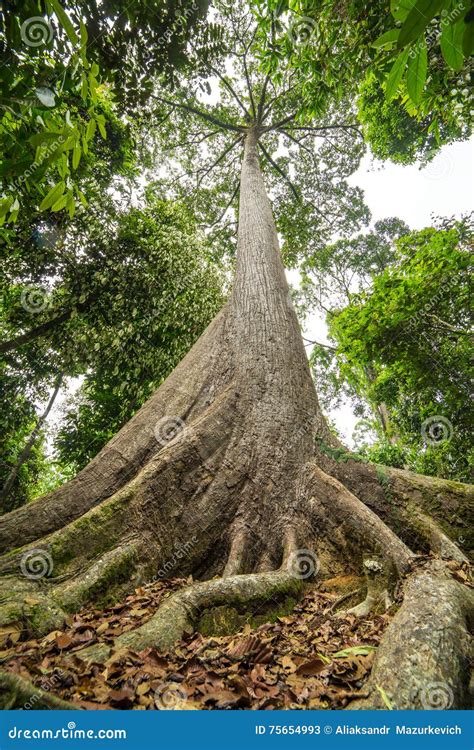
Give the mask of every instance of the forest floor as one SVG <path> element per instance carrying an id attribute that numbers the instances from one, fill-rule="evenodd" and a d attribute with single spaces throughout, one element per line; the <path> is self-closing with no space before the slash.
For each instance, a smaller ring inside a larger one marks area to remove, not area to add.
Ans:
<path id="1" fill-rule="evenodd" d="M 34 685 L 84 709 L 331 709 L 344 708 L 353 698 L 365 696 L 364 684 L 369 676 L 376 648 L 393 614 L 374 615 L 362 620 L 336 609 L 358 600 L 347 598 L 341 603 L 341 579 L 337 580 L 339 592 L 327 585 L 323 591 L 309 585 L 303 598 L 290 614 L 252 628 L 248 622 L 231 636 L 204 636 L 199 633 L 188 634 L 170 653 L 160 653 L 152 647 L 138 653 L 128 650 L 115 651 L 104 665 L 90 664 L 80 658 L 80 649 L 99 641 L 110 643 L 117 636 L 142 624 L 153 614 L 164 597 L 186 584 L 182 578 L 169 581 L 159 581 L 139 587 L 121 603 L 104 610 L 88 608 L 71 617 L 63 631 L 55 631 L 38 640 L 22 640 L 22 632 L 14 627 L 0 629 L 0 660 L 3 670 L 31 681 Z M 354 591 L 361 582 L 349 577 L 342 581 L 346 590 Z"/>

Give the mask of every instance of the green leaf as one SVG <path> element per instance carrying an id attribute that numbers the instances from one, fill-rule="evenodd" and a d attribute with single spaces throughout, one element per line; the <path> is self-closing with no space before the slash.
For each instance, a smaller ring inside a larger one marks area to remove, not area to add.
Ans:
<path id="1" fill-rule="evenodd" d="M 427 54 L 427 47 L 424 38 L 422 42 L 418 42 L 416 46 L 410 50 L 409 54 L 410 58 L 408 63 L 407 78 L 407 88 L 409 96 L 415 104 L 419 104 L 421 99 L 426 80 L 428 63 Z M 416 54 L 411 55 L 414 49 Z"/>
<path id="2" fill-rule="evenodd" d="M 443 29 L 440 39 L 441 50 L 444 58 L 449 67 L 455 70 L 459 70 L 463 67 L 464 56 L 462 46 L 464 29 L 465 25 L 463 19 L 454 24 L 447 24 Z"/>
<path id="3" fill-rule="evenodd" d="M 395 20 L 400 21 L 404 21 L 413 7 L 416 0 L 391 0 L 391 13 Z"/>
<path id="4" fill-rule="evenodd" d="M 450 4 L 451 0 L 418 0 L 415 5 L 409 13 L 401 29 L 397 45 L 399 49 L 401 49 L 419 37 L 433 18 L 446 6 Z"/>
<path id="5" fill-rule="evenodd" d="M 88 39 L 88 34 L 87 29 L 83 21 L 81 19 L 80 21 L 80 34 L 81 46 L 85 47 L 87 43 Z"/>
<path id="6" fill-rule="evenodd" d="M 384 689 L 380 686 L 376 685 L 376 687 L 380 694 L 384 703 L 389 710 L 393 710 L 393 706 L 387 694 Z"/>
<path id="7" fill-rule="evenodd" d="M 106 140 L 107 138 L 107 134 L 105 126 L 105 118 L 103 115 L 99 115 L 95 118 L 98 125 L 100 133 L 103 139 Z"/>
<path id="8" fill-rule="evenodd" d="M 75 31 L 72 23 L 68 15 L 62 6 L 59 0 L 50 0 L 52 6 L 61 24 L 65 30 L 70 40 L 74 45 L 78 44 L 79 40 Z"/>
<path id="9" fill-rule="evenodd" d="M 69 190 L 67 194 L 66 206 L 68 210 L 69 216 L 72 220 L 75 214 L 75 203 L 74 199 L 73 192 L 72 190 Z"/>
<path id="10" fill-rule="evenodd" d="M 381 48 L 392 44 L 397 41 L 401 29 L 391 29 L 379 37 L 373 42 L 371 46 L 375 48 Z"/>
<path id="11" fill-rule="evenodd" d="M 463 51 L 465 56 L 468 57 L 474 53 L 474 20 L 469 20 L 471 21 L 465 23 L 465 29 L 463 37 L 462 46 Z"/>
<path id="12" fill-rule="evenodd" d="M 62 210 L 66 205 L 68 198 L 67 194 L 64 194 L 53 204 L 51 209 L 54 213 L 55 212 Z"/>
<path id="13" fill-rule="evenodd" d="M 60 181 L 49 191 L 39 206 L 39 210 L 42 211 L 46 210 L 52 206 L 60 197 L 64 193 L 65 187 L 65 181 Z"/>
<path id="14" fill-rule="evenodd" d="M 85 136 L 86 141 L 90 141 L 94 136 L 96 129 L 96 122 L 94 119 L 90 119 L 87 125 Z"/>
<path id="15" fill-rule="evenodd" d="M 11 196 L 0 201 L 0 217 L 4 216 L 8 213 L 10 206 L 14 200 Z"/>
<path id="16" fill-rule="evenodd" d="M 80 161 L 82 151 L 80 145 L 77 141 L 76 143 L 73 152 L 72 163 L 73 169 L 77 169 L 78 166 Z"/>
<path id="17" fill-rule="evenodd" d="M 385 92 L 387 100 L 390 100 L 396 96 L 406 65 L 408 58 L 409 50 L 406 50 L 399 54 L 394 63 L 387 78 Z"/>
<path id="18" fill-rule="evenodd" d="M 61 138 L 62 134 L 58 132 L 54 132 L 44 131 L 44 132 L 33 135 L 28 140 L 32 145 L 36 147 L 41 145 L 45 142 L 53 141 L 57 141 Z"/>

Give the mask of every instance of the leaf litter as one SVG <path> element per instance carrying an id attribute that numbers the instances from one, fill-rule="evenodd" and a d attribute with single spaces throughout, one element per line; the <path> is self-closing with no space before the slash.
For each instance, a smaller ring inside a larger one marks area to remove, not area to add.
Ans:
<path id="1" fill-rule="evenodd" d="M 64 630 L 52 632 L 40 639 L 21 640 L 14 629 L 0 635 L 0 659 L 4 669 L 33 682 L 36 687 L 48 690 L 83 709 L 151 710 L 156 709 L 342 709 L 354 698 L 365 696 L 364 685 L 370 673 L 376 649 L 391 618 L 390 614 L 374 615 L 360 621 L 352 614 L 332 611 L 337 595 L 309 587 L 304 597 L 291 614 L 254 628 L 247 624 L 237 633 L 225 636 L 204 636 L 198 633 L 187 634 L 170 653 L 162 653 L 151 647 L 137 653 L 129 649 L 115 650 L 104 664 L 89 663 L 81 659 L 80 649 L 97 642 L 112 644 L 117 636 L 139 626 L 152 616 L 163 599 L 187 583 L 183 578 L 169 581 L 158 581 L 139 587 L 121 603 L 104 610 L 88 608 L 70 617 Z"/>

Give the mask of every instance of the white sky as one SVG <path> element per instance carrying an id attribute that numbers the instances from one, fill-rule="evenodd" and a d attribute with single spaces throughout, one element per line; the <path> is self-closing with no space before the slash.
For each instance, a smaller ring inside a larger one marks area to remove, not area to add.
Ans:
<path id="1" fill-rule="evenodd" d="M 357 185 L 364 190 L 366 203 L 371 211 L 373 222 L 386 217 L 394 216 L 403 220 L 413 229 L 419 229 L 431 225 L 431 215 L 447 217 L 459 216 L 473 210 L 474 206 L 474 137 L 469 141 L 459 142 L 443 147 L 430 164 L 421 170 L 415 165 L 406 166 L 396 165 L 389 162 L 377 162 L 369 156 L 364 157 L 360 167 L 348 180 L 353 185 Z M 352 434 L 356 421 L 350 405 L 346 405 L 330 414 L 348 446 L 352 446 Z M 305 335 L 309 340 L 327 341 L 326 334 L 327 329 L 323 318 L 314 314 L 308 320 L 305 327 Z M 297 276 L 289 274 L 291 283 L 296 284 Z"/>

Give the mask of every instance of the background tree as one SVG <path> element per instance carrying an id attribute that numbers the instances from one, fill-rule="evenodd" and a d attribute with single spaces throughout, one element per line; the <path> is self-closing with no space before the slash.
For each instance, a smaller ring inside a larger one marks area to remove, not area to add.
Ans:
<path id="1" fill-rule="evenodd" d="M 398 219 L 393 218 L 375 222 L 373 230 L 347 239 L 340 240 L 307 257 L 301 267 L 301 283 L 299 294 L 300 308 L 303 316 L 316 309 L 328 319 L 336 311 L 344 308 L 356 300 L 361 292 L 371 288 L 373 279 L 393 263 L 396 257 L 396 240 L 409 232 L 408 226 Z M 346 400 L 350 401 L 356 415 L 369 425 L 379 438 L 389 443 L 394 441 L 393 429 L 386 404 L 374 398 L 372 392 L 375 376 L 371 363 L 355 368 L 341 367 L 336 340 L 329 344 L 315 342 L 310 356 L 310 362 L 317 386 L 321 404 L 327 413 L 340 406 Z"/>
<path id="2" fill-rule="evenodd" d="M 4 351 L 2 429 L 4 440 L 2 478 L 6 480 L 20 455 L 38 402 L 45 398 L 59 372 L 64 376 L 85 376 L 84 384 L 67 414 L 58 443 L 59 456 L 64 469 L 81 468 L 140 406 L 179 361 L 222 304 L 222 282 L 217 268 L 210 263 L 205 243 L 197 238 L 194 219 L 182 206 L 159 199 L 157 186 L 150 186 L 148 204 L 141 209 L 130 209 L 118 214 L 115 201 L 105 200 L 69 223 L 61 239 L 47 245 L 42 264 L 38 264 L 41 254 L 10 254 L 5 266 L 11 273 L 4 276 L 2 322 Z M 25 467 L 4 499 L 4 509 L 11 509 L 35 493 L 36 484 Z M 42 455 L 37 451 L 29 457 L 43 466 Z M 38 237 L 49 236 L 44 226 Z M 19 250 L 25 248 L 20 237 Z"/>
<path id="3" fill-rule="evenodd" d="M 396 257 L 381 273 L 375 274 L 371 286 L 353 297 L 343 311 L 333 310 L 329 317 L 331 334 L 337 346 L 335 354 L 339 369 L 338 378 L 357 384 L 359 395 L 376 404 L 385 403 L 395 431 L 399 438 L 397 448 L 384 451 L 384 441 L 363 452 L 374 459 L 432 474 L 469 481 L 472 475 L 472 449 L 470 445 L 470 427 L 472 415 L 468 406 L 470 387 L 470 354 L 472 322 L 469 303 L 472 236 L 472 222 L 466 219 L 460 222 L 450 221 L 439 227 L 410 233 L 398 240 Z M 373 379 L 365 377 L 368 370 Z"/>

